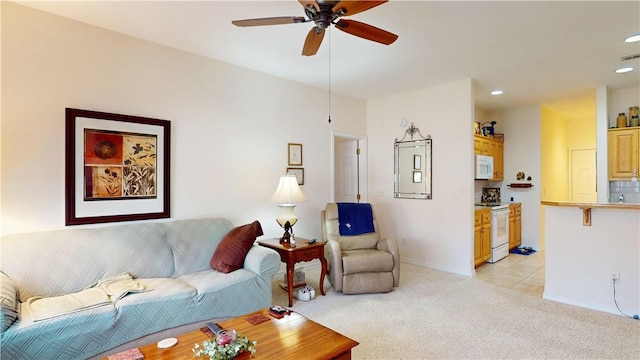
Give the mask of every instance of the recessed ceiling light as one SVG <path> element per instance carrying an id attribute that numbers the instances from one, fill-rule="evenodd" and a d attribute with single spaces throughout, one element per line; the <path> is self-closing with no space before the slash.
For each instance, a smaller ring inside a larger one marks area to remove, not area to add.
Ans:
<path id="1" fill-rule="evenodd" d="M 623 67 L 625 68 L 620 68 L 615 71 L 615 72 L 620 74 L 621 73 L 626 73 L 634 70 L 634 68 L 632 67 Z"/>
<path id="2" fill-rule="evenodd" d="M 492 92 L 491 90 L 491 95 L 499 95 L 503 94 L 503 91 L 501 90 L 493 90 Z"/>
<path id="3" fill-rule="evenodd" d="M 640 41 L 640 34 L 635 34 L 631 36 L 630 36 L 625 39 L 625 42 L 629 42 L 628 43 L 632 42 L 636 42 Z"/>

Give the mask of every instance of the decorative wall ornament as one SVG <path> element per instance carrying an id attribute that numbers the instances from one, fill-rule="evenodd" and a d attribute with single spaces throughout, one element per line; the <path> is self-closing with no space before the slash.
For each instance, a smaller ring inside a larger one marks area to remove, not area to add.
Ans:
<path id="1" fill-rule="evenodd" d="M 403 138 L 399 140 L 396 138 L 394 144 L 394 198 L 420 199 L 432 199 L 432 143 L 431 136 L 424 137 L 413 122 L 405 132 Z M 414 136 L 419 136 L 419 139 L 414 139 Z M 405 140 L 408 135 L 410 139 Z"/>

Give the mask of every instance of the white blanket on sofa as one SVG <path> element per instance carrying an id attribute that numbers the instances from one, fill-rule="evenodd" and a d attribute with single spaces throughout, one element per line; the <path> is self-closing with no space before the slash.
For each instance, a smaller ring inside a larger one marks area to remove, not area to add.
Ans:
<path id="1" fill-rule="evenodd" d="M 63 315 L 112 303 L 132 292 L 142 292 L 150 290 L 144 285 L 136 281 L 127 273 L 122 273 L 115 276 L 102 279 L 98 281 L 79 292 L 53 297 L 46 298 L 37 296 L 29 298 L 22 306 L 22 310 L 30 313 L 33 321 L 39 321 Z"/>

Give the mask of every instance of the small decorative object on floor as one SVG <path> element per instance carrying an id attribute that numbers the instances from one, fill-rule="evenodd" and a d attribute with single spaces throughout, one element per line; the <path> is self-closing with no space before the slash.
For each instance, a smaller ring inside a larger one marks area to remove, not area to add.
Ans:
<path id="1" fill-rule="evenodd" d="M 308 286 L 304 286 L 298 290 L 297 297 L 297 299 L 304 301 L 309 301 L 315 298 L 315 291 L 312 287 Z"/>
<path id="2" fill-rule="evenodd" d="M 218 332 L 215 339 L 195 344 L 192 350 L 195 358 L 203 358 L 211 360 L 230 360 L 234 358 L 244 351 L 247 351 L 254 355 L 257 341 L 252 341 L 244 336 L 236 336 L 235 330 L 229 329 L 223 329 Z"/>
<path id="3" fill-rule="evenodd" d="M 510 251 L 510 253 L 521 255 L 529 255 L 535 253 L 536 251 L 530 247 L 518 247 L 520 248 L 515 248 Z"/>

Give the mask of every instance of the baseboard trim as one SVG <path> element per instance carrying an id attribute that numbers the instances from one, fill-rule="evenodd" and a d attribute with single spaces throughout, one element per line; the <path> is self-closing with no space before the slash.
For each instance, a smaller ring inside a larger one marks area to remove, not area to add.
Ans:
<path id="1" fill-rule="evenodd" d="M 431 269 L 459 275 L 468 276 L 472 276 L 475 274 L 462 272 L 461 273 L 460 269 L 447 268 L 443 267 L 430 263 L 421 261 L 414 259 L 403 257 L 402 256 L 400 262 Z"/>
<path id="2" fill-rule="evenodd" d="M 542 297 L 543 299 L 553 301 L 570 305 L 584 308 L 622 316 L 615 308 L 608 308 L 584 303 L 571 298 L 566 297 L 552 294 L 544 290 Z"/>

